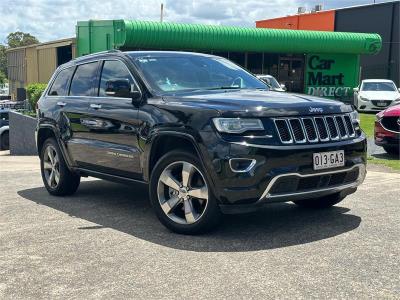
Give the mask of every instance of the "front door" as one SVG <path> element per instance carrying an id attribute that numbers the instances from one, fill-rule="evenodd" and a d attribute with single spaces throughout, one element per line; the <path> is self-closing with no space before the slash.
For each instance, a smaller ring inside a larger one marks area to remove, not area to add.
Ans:
<path id="1" fill-rule="evenodd" d="M 110 82 L 129 82 L 129 86 L 135 86 L 136 84 L 131 73 L 123 61 L 119 60 L 106 60 L 102 62 L 101 71 L 98 87 L 98 96 L 91 99 L 88 117 L 82 120 L 82 124 L 90 130 L 90 135 L 92 150 L 90 154 L 93 158 L 92 164 L 87 167 L 93 170 L 119 176 L 137 179 L 141 179 L 140 156 L 140 152 L 137 139 L 138 117 L 138 109 L 132 103 L 132 98 L 129 96 L 118 95 L 113 92 L 107 92 L 107 87 L 110 86 Z"/>
<path id="2" fill-rule="evenodd" d="M 302 93 L 304 92 L 304 57 L 280 57 L 279 66 L 279 71 L 278 82 L 285 84 L 287 91 L 291 92 Z"/>

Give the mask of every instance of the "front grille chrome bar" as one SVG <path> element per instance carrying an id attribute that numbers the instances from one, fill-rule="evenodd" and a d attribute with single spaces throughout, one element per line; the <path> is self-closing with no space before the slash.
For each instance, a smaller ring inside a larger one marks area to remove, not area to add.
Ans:
<path id="1" fill-rule="evenodd" d="M 277 118 L 273 120 L 279 137 L 282 144 L 295 144 L 314 143 L 345 140 L 355 137 L 356 132 L 349 114 L 343 114 L 339 115 L 320 116 L 310 117 L 303 117 Z"/>

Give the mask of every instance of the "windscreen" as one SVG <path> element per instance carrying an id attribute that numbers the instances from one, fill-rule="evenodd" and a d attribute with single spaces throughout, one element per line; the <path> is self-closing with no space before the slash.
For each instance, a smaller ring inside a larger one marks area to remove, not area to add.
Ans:
<path id="1" fill-rule="evenodd" d="M 362 91 L 395 91 L 396 89 L 393 83 L 389 82 L 364 82 L 362 87 Z"/>
<path id="2" fill-rule="evenodd" d="M 228 60 L 221 58 L 209 57 L 193 55 L 185 56 L 146 57 L 135 58 L 135 62 L 142 71 L 148 81 L 154 89 L 163 92 L 171 92 L 195 90 L 234 89 L 267 89 L 268 87 L 246 71 Z"/>

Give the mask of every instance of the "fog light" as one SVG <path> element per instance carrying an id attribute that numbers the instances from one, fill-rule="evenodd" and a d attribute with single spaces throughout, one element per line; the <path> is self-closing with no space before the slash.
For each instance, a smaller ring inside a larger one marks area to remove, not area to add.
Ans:
<path id="1" fill-rule="evenodd" d="M 256 162 L 256 160 L 255 159 L 239 158 L 231 158 L 233 159 L 229 159 L 229 164 L 232 171 L 236 173 L 241 173 L 248 172 L 255 166 Z"/>

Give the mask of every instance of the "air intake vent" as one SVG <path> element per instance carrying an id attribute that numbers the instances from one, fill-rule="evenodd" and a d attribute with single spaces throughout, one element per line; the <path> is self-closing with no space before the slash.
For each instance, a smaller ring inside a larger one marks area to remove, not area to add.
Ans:
<path id="1" fill-rule="evenodd" d="M 282 143 L 291 143 L 292 141 L 291 134 L 288 125 L 287 121 L 284 119 L 276 119 L 275 122 L 276 127 L 278 131 L 280 139 L 281 139 Z"/>
<path id="2" fill-rule="evenodd" d="M 341 137 L 347 137 L 347 131 L 345 126 L 344 121 L 342 116 L 336 116 L 335 119 L 338 126 L 338 127 Z"/>
<path id="3" fill-rule="evenodd" d="M 282 143 L 287 144 L 293 144 L 325 142 L 343 140 L 355 137 L 355 131 L 350 116 L 347 114 L 344 115 L 324 116 L 298 118 L 278 119 L 274 120 L 276 128 Z"/>
<path id="4" fill-rule="evenodd" d="M 305 143 L 306 141 L 305 135 L 302 126 L 301 121 L 298 119 L 290 119 L 289 122 L 292 132 L 294 139 L 297 143 Z"/>

